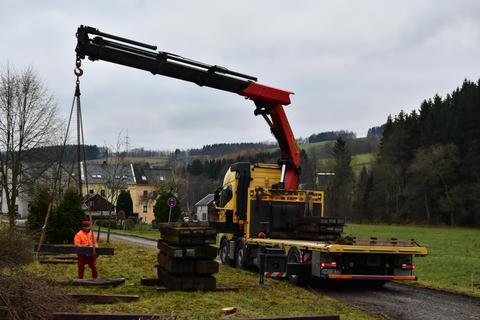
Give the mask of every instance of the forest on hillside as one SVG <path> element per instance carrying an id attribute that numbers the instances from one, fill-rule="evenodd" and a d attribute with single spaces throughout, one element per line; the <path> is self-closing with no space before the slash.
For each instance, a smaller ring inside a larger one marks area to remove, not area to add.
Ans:
<path id="1" fill-rule="evenodd" d="M 385 125 L 377 159 L 370 172 L 363 170 L 358 179 L 357 190 L 351 201 L 353 216 L 360 220 L 370 220 L 386 222 L 407 222 L 437 224 L 475 226 L 480 225 L 480 81 L 476 82 L 465 80 L 461 86 L 443 98 L 437 95 L 430 99 L 423 101 L 418 110 L 414 110 L 410 113 L 401 112 L 393 117 L 389 116 Z"/>

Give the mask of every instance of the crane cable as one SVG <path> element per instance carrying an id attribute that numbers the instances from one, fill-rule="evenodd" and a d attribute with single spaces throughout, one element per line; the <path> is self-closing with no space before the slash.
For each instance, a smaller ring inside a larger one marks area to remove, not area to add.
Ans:
<path id="1" fill-rule="evenodd" d="M 77 150 L 78 172 L 78 178 L 79 193 L 82 199 L 81 172 L 80 166 L 82 162 L 81 157 L 80 148 L 82 148 L 83 158 L 85 161 L 85 152 L 83 128 L 83 123 L 81 114 L 80 91 L 80 78 L 83 74 L 83 70 L 81 68 L 81 60 L 77 57 L 75 64 L 74 73 L 76 77 L 75 87 L 75 91 L 71 107 L 67 126 L 63 142 L 61 151 L 59 156 L 57 169 L 54 180 L 53 191 L 55 195 L 58 186 L 58 195 L 60 196 L 62 189 L 62 185 L 61 181 L 63 164 L 66 146 L 70 130 L 71 122 L 73 114 L 73 110 L 76 102 L 77 110 Z M 45 239 L 46 229 L 50 215 L 53 209 L 53 203 L 54 199 L 53 196 L 49 203 L 47 211 L 41 231 L 40 237 L 37 249 L 37 261 L 38 259 L 38 254 Z M 88 191 L 88 176 L 86 170 L 86 163 L 85 166 L 85 182 L 86 188 Z M 92 227 L 92 214 L 89 205 L 89 218 L 90 224 Z M 92 231 L 92 243 L 94 242 L 93 231 Z M 68 181 L 70 181 L 70 173 L 68 176 Z M 93 248 L 93 253 L 95 256 L 95 248 Z"/>
<path id="2" fill-rule="evenodd" d="M 83 201 L 83 191 L 81 177 L 81 167 L 83 163 L 85 185 L 88 195 L 88 178 L 86 162 L 85 143 L 84 137 L 83 122 L 81 107 L 80 94 L 81 96 L 80 87 L 80 78 L 83 74 L 83 70 L 81 67 L 81 60 L 79 56 L 77 56 L 75 66 L 74 73 L 77 77 L 76 82 L 75 94 L 77 110 L 77 147 L 78 169 L 78 175 L 79 193 Z M 94 260 L 96 255 L 95 248 L 95 238 L 93 228 L 93 222 L 91 206 L 89 200 L 87 203 L 89 220 L 91 237 L 92 247 L 92 253 Z M 83 162 L 80 160 L 83 155 Z"/>

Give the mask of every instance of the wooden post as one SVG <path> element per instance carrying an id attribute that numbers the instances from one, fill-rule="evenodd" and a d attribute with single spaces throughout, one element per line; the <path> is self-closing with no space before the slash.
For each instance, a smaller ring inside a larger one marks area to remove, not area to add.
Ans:
<path id="1" fill-rule="evenodd" d="M 38 261 L 38 253 L 43 242 L 45 238 L 45 234 L 48 221 L 52 210 L 53 204 L 51 201 L 48 206 L 47 213 L 44 220 L 44 224 L 43 224 L 39 241 L 37 249 L 36 258 Z"/>

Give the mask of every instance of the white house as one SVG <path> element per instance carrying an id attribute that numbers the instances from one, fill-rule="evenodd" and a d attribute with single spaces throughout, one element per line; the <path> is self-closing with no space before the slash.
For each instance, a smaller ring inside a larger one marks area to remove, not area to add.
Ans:
<path id="1" fill-rule="evenodd" d="M 209 213 L 213 207 L 214 194 L 208 194 L 194 205 L 195 211 L 194 216 L 194 220 L 203 221 L 209 221 Z"/>

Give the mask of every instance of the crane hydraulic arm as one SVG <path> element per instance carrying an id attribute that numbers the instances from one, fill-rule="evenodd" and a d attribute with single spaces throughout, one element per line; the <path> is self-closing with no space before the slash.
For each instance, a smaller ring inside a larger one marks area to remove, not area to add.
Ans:
<path id="1" fill-rule="evenodd" d="M 284 110 L 283 106 L 290 104 L 290 96 L 291 92 L 271 87 L 258 83 L 256 77 L 236 72 L 220 66 L 206 64 L 166 52 L 158 51 L 156 46 L 150 45 L 132 40 L 101 32 L 95 28 L 87 26 L 80 26 L 77 30 L 77 43 L 76 50 L 78 63 L 87 56 L 91 61 L 102 60 L 143 70 L 156 74 L 191 82 L 201 86 L 205 86 L 225 91 L 236 93 L 253 101 L 256 106 L 254 114 L 263 116 L 270 128 L 280 147 L 280 158 L 279 163 L 282 167 L 281 188 L 288 189 L 298 189 L 300 170 L 300 152 Z"/>

